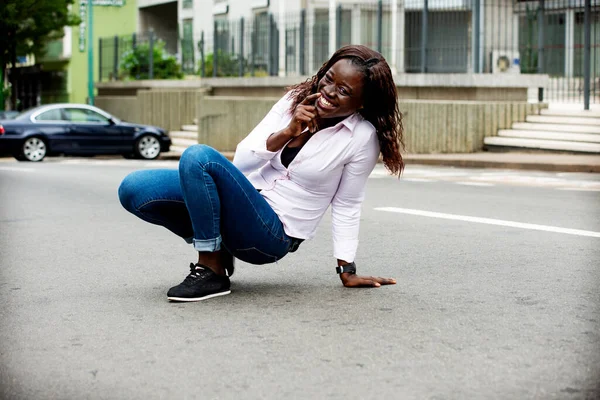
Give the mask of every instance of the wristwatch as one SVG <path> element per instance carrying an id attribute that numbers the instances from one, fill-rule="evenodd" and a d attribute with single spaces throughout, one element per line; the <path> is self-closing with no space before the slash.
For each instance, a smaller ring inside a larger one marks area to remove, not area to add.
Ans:
<path id="1" fill-rule="evenodd" d="M 356 272 L 356 264 L 353 262 L 352 262 L 345 265 L 336 267 L 336 272 L 339 274 L 344 273 L 348 273 L 355 274 Z"/>

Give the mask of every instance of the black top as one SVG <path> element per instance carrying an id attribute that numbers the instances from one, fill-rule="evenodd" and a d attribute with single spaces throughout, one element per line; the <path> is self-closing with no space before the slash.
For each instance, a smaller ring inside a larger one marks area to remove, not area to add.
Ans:
<path id="1" fill-rule="evenodd" d="M 292 147 L 286 146 L 283 150 L 281 154 L 281 161 L 283 165 L 284 165 L 287 169 L 289 165 L 294 159 L 302 148 L 302 146 L 296 147 Z"/>

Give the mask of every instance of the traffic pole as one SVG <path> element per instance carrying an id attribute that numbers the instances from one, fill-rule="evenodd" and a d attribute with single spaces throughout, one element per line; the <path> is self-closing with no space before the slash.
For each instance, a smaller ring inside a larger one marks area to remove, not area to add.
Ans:
<path id="1" fill-rule="evenodd" d="M 87 17 L 88 41 L 88 102 L 90 105 L 94 105 L 94 84 L 93 69 L 94 65 L 93 60 L 93 9 L 92 0 L 87 0 L 88 12 Z"/>

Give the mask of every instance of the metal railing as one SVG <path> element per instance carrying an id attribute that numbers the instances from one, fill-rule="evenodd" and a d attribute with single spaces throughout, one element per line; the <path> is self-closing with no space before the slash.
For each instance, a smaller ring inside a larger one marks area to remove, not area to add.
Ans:
<path id="1" fill-rule="evenodd" d="M 168 67 L 175 72 L 180 71 L 182 66 L 177 54 L 177 49 L 180 44 L 176 32 L 166 32 L 158 33 L 150 31 L 142 34 L 135 33 L 128 35 L 99 38 L 99 54 L 98 58 L 99 78 L 100 82 L 107 81 L 134 79 L 162 79 L 171 77 L 158 74 L 159 64 L 164 64 L 166 59 L 178 68 Z M 189 73 L 194 73 L 190 69 Z"/>

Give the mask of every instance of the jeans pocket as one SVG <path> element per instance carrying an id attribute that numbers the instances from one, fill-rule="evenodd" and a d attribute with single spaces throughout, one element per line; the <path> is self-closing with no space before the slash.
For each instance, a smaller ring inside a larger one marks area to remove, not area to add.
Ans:
<path id="1" fill-rule="evenodd" d="M 254 247 L 251 248 L 235 250 L 233 254 L 238 259 L 251 264 L 261 265 L 264 264 L 273 263 L 277 261 L 278 257 L 268 254 Z"/>

